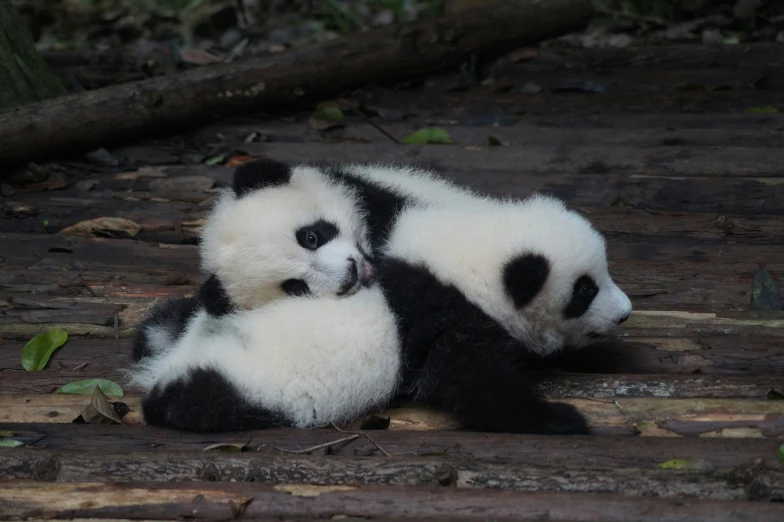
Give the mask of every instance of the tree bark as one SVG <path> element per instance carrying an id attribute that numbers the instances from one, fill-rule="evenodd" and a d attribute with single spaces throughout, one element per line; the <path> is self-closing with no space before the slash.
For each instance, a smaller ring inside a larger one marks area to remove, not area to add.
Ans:
<path id="1" fill-rule="evenodd" d="M 644 469 L 630 460 L 622 467 L 607 468 L 586 463 L 533 465 L 516 460 L 496 461 L 444 455 L 407 457 L 357 456 L 338 458 L 320 455 L 290 455 L 266 447 L 256 453 L 254 448 L 241 455 L 210 451 L 204 452 L 106 453 L 40 450 L 0 452 L 0 479 L 33 480 L 52 482 L 141 482 L 150 483 L 173 482 L 251 482 L 263 484 L 284 483 L 338 485 L 453 486 L 470 489 L 490 488 L 523 491 L 610 493 L 632 496 L 672 496 L 719 500 L 784 500 L 784 471 L 767 469 L 751 463 L 728 469 L 714 469 L 710 463 L 691 458 L 681 461 L 682 469 Z"/>
<path id="2" fill-rule="evenodd" d="M 66 91 L 36 50 L 27 29 L 11 6 L 9 0 L 0 0 L 0 110 L 57 96 Z"/>
<path id="3" fill-rule="evenodd" d="M 591 0 L 515 0 L 496 2 L 492 5 L 436 19 L 371 31 L 281 54 L 260 57 L 240 63 L 201 68 L 171 77 L 156 78 L 83 93 L 0 113 L 0 163 L 36 159 L 65 151 L 74 152 L 191 125 L 220 115 L 277 109 L 294 102 L 323 99 L 367 83 L 392 81 L 408 76 L 427 73 L 458 63 L 473 52 L 488 57 L 582 28 L 594 12 Z"/>

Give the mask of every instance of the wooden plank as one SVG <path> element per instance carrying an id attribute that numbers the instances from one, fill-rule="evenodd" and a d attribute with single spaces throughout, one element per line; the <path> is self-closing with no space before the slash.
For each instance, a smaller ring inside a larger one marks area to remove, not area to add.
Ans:
<path id="1" fill-rule="evenodd" d="M 524 59 L 514 64 L 530 73 L 565 70 L 601 70 L 614 68 L 640 70 L 688 71 L 698 69 L 723 69 L 734 70 L 759 67 L 784 65 L 781 59 L 783 47 L 781 43 L 747 43 L 740 45 L 671 44 L 660 46 L 633 46 L 621 48 L 537 48 Z M 498 59 L 498 63 L 508 63 L 510 54 Z"/>
<path id="2" fill-rule="evenodd" d="M 550 373 L 539 376 L 538 389 L 546 396 L 552 399 L 580 398 L 592 398 L 610 400 L 621 398 L 707 398 L 716 399 L 723 398 L 766 399 L 771 391 L 784 394 L 784 377 L 769 375 L 740 376 L 732 375 L 655 374 L 651 375 L 606 374 Z"/>
<path id="3" fill-rule="evenodd" d="M 536 94 L 514 93 L 500 93 L 490 96 L 487 92 L 445 93 L 424 93 L 418 90 L 365 89 L 356 92 L 350 100 L 360 103 L 390 121 L 400 121 L 412 116 L 451 119 L 471 117 L 485 119 L 492 114 L 508 116 L 526 115 L 531 116 L 551 115 L 634 114 L 658 113 L 673 114 L 712 113 L 743 113 L 750 109 L 771 106 L 779 109 L 784 103 L 784 91 L 768 91 L 736 92 L 732 91 L 626 94 L 607 95 L 591 93 L 544 93 Z"/>
<path id="4" fill-rule="evenodd" d="M 437 487 L 343 486 L 299 486 L 283 484 L 270 486 L 243 483 L 156 484 L 157 490 L 140 483 L 79 483 L 57 484 L 23 481 L 16 481 L 0 485 L 0 502 L 8 506 L 1 519 L 29 517 L 54 518 L 58 517 L 147 518 L 162 520 L 178 518 L 221 519 L 246 519 L 264 516 L 288 516 L 331 517 L 336 514 L 363 517 L 446 517 L 453 520 L 503 520 L 602 521 L 609 522 L 646 521 L 690 522 L 694 520 L 721 522 L 735 520 L 778 521 L 784 518 L 784 505 L 773 503 L 683 499 L 649 499 L 607 494 L 561 493 L 529 493 L 509 491 L 441 488 Z"/>
<path id="5" fill-rule="evenodd" d="M 297 484 L 419 486 L 453 485 L 460 489 L 499 489 L 533 492 L 545 491 L 559 492 L 611 493 L 631 496 L 688 497 L 719 500 L 771 500 L 784 498 L 784 470 L 770 470 L 754 464 L 728 470 L 716 470 L 706 461 L 689 471 L 641 469 L 631 462 L 624 468 L 605 468 L 589 466 L 535 466 L 513 461 L 487 461 L 447 456 L 335 458 L 331 456 L 309 456 L 287 455 L 265 447 L 262 454 L 229 455 L 212 452 L 99 453 L 62 452 L 54 450 L 0 450 L 0 479 L 33 480 L 52 482 L 156 483 L 167 482 L 252 482 L 260 484 L 293 483 Z M 745 479 L 741 482 L 733 479 L 742 472 Z"/>
<path id="6" fill-rule="evenodd" d="M 637 468 L 655 471 L 665 461 L 676 460 L 704 461 L 705 469 L 728 470 L 754 465 L 773 470 L 782 470 L 782 464 L 776 455 L 780 442 L 773 439 L 747 438 L 575 436 L 524 435 L 459 431 L 367 430 L 372 439 L 393 457 L 448 457 L 456 459 L 475 459 L 492 462 L 512 462 L 534 466 L 555 466 L 571 469 L 594 468 Z M 274 447 L 292 451 L 299 451 L 336 440 L 340 434 L 331 429 L 298 430 L 294 429 L 272 429 L 240 433 L 202 434 L 138 425 L 24 424 L 0 423 L 0 430 L 10 438 L 21 441 L 33 449 L 45 449 L 76 453 L 151 453 L 200 452 L 209 446 L 220 443 L 248 443 L 248 451 L 269 451 Z M 377 447 L 363 437 L 350 442 L 331 446 L 329 455 L 337 459 L 361 456 L 382 456 Z"/>
<path id="7" fill-rule="evenodd" d="M 398 123 L 376 119 L 373 126 L 362 119 L 347 117 L 345 128 L 324 132 L 312 130 L 306 122 L 283 122 L 263 120 L 258 122 L 228 121 L 203 127 L 192 133 L 191 138 L 203 143 L 244 149 L 246 138 L 254 133 L 262 135 L 271 143 L 299 143 L 342 142 L 390 144 L 389 134 L 400 140 L 417 129 L 430 126 L 436 123 L 447 131 L 455 142 L 461 145 L 487 146 L 490 134 L 507 145 L 548 146 L 584 146 L 591 145 L 641 147 L 645 148 L 666 146 L 677 147 L 731 146 L 757 148 L 779 146 L 782 141 L 781 125 L 763 124 L 749 125 L 747 119 L 709 128 L 681 128 L 678 121 L 659 121 L 642 128 L 597 127 L 586 133 L 585 124 L 559 128 L 538 125 L 524 117 L 515 122 L 503 122 L 495 126 L 491 120 L 484 125 L 468 125 L 464 122 L 442 121 L 435 122 L 416 118 Z M 591 121 L 603 121 L 609 118 L 596 116 Z M 126 156 L 121 149 L 112 152 Z M 711 122 L 702 123 L 707 127 Z M 380 132 L 381 127 L 387 134 Z"/>
<path id="8" fill-rule="evenodd" d="M 586 417 L 594 434 L 641 435 L 646 436 L 763 437 L 775 438 L 784 435 L 784 401 L 763 401 L 728 399 L 670 399 L 637 398 L 606 401 L 590 399 L 565 399 L 558 401 L 575 405 Z M 89 402 L 89 396 L 74 396 L 62 394 L 36 395 L 0 395 L 0 423 L 35 423 L 40 422 L 71 423 Z M 417 406 L 387 408 L 382 414 L 391 418 L 390 430 L 430 430 L 455 429 L 461 427 L 449 413 L 425 409 Z M 128 424 L 143 424 L 139 396 L 126 395 L 121 398 L 112 398 L 126 404 L 131 410 L 122 420 Z"/>
<path id="9" fill-rule="evenodd" d="M 475 179 L 477 167 L 486 172 L 535 176 L 593 174 L 603 179 L 609 174 L 624 174 L 628 176 L 663 177 L 667 178 L 692 177 L 704 178 L 723 177 L 761 179 L 782 177 L 782 172 L 778 165 L 784 160 L 784 152 L 774 149 L 761 154 L 757 148 L 727 147 L 703 147 L 699 148 L 661 147 L 644 149 L 621 146 L 538 146 L 488 147 L 481 150 L 472 150 L 456 146 L 365 144 L 361 145 L 323 144 L 249 143 L 244 148 L 248 154 L 267 157 L 288 162 L 300 162 L 304 158 L 314 158 L 327 162 L 401 162 L 427 165 L 450 173 L 469 172 Z"/>

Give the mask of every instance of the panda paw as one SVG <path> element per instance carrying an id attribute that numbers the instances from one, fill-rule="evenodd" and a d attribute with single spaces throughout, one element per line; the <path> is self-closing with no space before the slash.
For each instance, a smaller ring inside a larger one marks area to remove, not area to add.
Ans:
<path id="1" fill-rule="evenodd" d="M 555 403 L 548 403 L 543 421 L 542 432 L 546 434 L 589 434 L 589 428 L 585 417 L 575 408 L 569 404 Z"/>

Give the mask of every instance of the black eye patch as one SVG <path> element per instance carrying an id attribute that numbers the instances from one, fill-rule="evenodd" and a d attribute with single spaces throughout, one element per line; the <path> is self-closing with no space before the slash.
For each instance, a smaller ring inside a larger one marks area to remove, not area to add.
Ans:
<path id="1" fill-rule="evenodd" d="M 295 235 L 300 246 L 311 250 L 315 250 L 332 240 L 339 232 L 337 227 L 333 224 L 323 220 L 320 220 L 310 225 L 303 227 L 296 231 Z"/>
<path id="2" fill-rule="evenodd" d="M 573 319 L 581 317 L 589 308 L 599 291 L 598 287 L 593 279 L 587 275 L 583 275 L 576 280 L 573 286 L 572 296 L 570 301 L 562 313 L 566 319 Z"/>
<path id="3" fill-rule="evenodd" d="M 290 279 L 285 281 L 281 285 L 282 290 L 288 295 L 293 297 L 310 295 L 309 287 L 305 281 L 296 279 Z"/>

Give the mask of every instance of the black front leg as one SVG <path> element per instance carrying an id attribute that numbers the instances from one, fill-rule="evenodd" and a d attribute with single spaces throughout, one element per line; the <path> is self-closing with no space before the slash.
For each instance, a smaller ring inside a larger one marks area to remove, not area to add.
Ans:
<path id="1" fill-rule="evenodd" d="M 474 431 L 545 434 L 589 434 L 586 419 L 571 405 L 547 402 L 537 395 L 526 377 L 524 369 L 513 365 L 512 351 L 523 348 L 505 343 L 483 342 L 468 338 L 458 339 L 447 334 L 429 356 L 421 382 L 419 398 L 424 403 L 456 413 L 467 428 Z"/>

